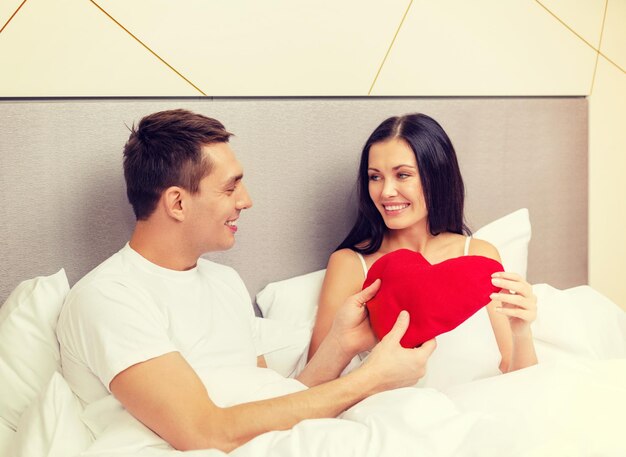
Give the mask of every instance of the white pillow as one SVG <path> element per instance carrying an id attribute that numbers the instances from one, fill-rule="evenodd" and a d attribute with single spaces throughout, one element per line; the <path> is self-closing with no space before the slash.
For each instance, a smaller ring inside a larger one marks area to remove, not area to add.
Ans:
<path id="1" fill-rule="evenodd" d="M 326 269 L 314 272 L 269 284 L 256 295 L 256 301 L 264 317 L 292 324 L 296 326 L 305 325 L 312 327 L 315 319 L 320 292 Z"/>
<path id="2" fill-rule="evenodd" d="M 528 209 L 522 208 L 490 223 L 477 230 L 473 235 L 476 238 L 490 242 L 498 249 L 505 271 L 517 273 L 526 279 L 528 254 L 528 244 L 531 238 L 531 227 Z"/>
<path id="3" fill-rule="evenodd" d="M 537 319 L 531 324 L 539 363 L 549 362 L 567 357 L 595 359 L 597 360 L 626 358 L 626 313 L 616 304 L 589 286 L 580 286 L 563 290 L 557 289 L 547 284 L 537 284 L 532 287 L 537 299 Z"/>
<path id="4" fill-rule="evenodd" d="M 298 325 L 274 319 L 257 317 L 254 321 L 255 335 L 255 343 L 257 347 L 257 355 L 263 355 L 268 367 L 286 377 L 293 377 L 298 374 L 306 363 L 306 357 L 311 335 L 310 325 Z"/>
<path id="5" fill-rule="evenodd" d="M 58 372 L 54 372 L 51 379 L 43 393 L 29 406 L 20 419 L 12 446 L 12 457 L 31 457 L 36 456 L 59 457 L 72 457 L 87 449 L 91 444 L 93 440 L 88 429 L 81 419 L 83 409 L 79 401 L 75 396 L 65 380 Z"/>
<path id="6" fill-rule="evenodd" d="M 269 284 L 256 295 L 256 301 L 265 319 L 257 319 L 262 322 L 267 321 L 263 327 L 273 330 L 264 332 L 266 336 L 261 335 L 262 344 L 277 348 L 268 352 L 262 350 L 268 367 L 286 376 L 296 377 L 306 364 L 307 357 L 311 334 L 317 311 L 317 305 L 326 269 L 314 272 Z M 282 341 L 280 345 L 277 340 Z"/>
<path id="7" fill-rule="evenodd" d="M 54 372 L 60 370 L 60 356 L 55 331 L 58 316 L 69 287 L 64 269 L 62 269 L 54 275 L 27 280 L 19 284 L 0 309 L 0 421 L 15 430 L 21 415 L 47 384 Z"/>

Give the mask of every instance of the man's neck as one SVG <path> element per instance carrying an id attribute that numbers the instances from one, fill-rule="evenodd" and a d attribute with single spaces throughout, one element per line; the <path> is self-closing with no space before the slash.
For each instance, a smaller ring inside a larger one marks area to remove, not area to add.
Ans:
<path id="1" fill-rule="evenodd" d="M 195 267 L 199 256 L 194 253 L 184 252 L 184 243 L 180 243 L 178 234 L 176 230 L 164 229 L 157 227 L 156 225 L 146 221 L 138 221 L 129 242 L 131 248 L 149 261 L 161 267 L 178 271 L 185 271 Z"/>

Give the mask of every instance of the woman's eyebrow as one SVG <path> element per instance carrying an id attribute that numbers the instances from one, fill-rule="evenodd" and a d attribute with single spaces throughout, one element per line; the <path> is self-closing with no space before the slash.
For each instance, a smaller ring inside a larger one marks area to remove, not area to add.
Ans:
<path id="1" fill-rule="evenodd" d="M 409 167 L 407 168 L 417 169 L 417 167 L 413 165 L 405 164 L 401 164 L 392 168 L 392 170 L 396 170 L 403 167 Z M 368 171 L 373 171 L 378 172 L 381 171 L 377 169 L 369 166 Z"/>

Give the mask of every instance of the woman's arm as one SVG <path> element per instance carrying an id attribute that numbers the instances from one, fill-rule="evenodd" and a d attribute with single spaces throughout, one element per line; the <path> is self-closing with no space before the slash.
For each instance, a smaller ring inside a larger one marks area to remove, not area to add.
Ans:
<path id="1" fill-rule="evenodd" d="M 321 343 L 329 332 L 335 316 L 341 304 L 345 302 L 348 297 L 360 291 L 365 280 L 360 262 L 355 252 L 349 249 L 343 249 L 333 253 L 329 259 L 320 295 L 316 320 L 312 335 L 308 356 L 309 361 L 318 349 Z M 372 339 L 372 346 L 376 342 Z M 370 325 L 366 320 L 365 324 Z"/>
<path id="2" fill-rule="evenodd" d="M 531 285 L 517 274 L 501 272 L 493 281 L 494 285 L 502 288 L 501 292 L 492 295 L 492 301 L 487 305 L 487 309 L 491 323 L 501 355 L 500 370 L 504 373 L 527 367 L 536 364 L 537 360 L 530 325 L 536 317 L 536 298 L 533 293 Z M 469 255 L 481 255 L 501 262 L 497 248 L 484 240 L 472 239 Z M 515 291 L 513 295 L 506 291 Z"/>

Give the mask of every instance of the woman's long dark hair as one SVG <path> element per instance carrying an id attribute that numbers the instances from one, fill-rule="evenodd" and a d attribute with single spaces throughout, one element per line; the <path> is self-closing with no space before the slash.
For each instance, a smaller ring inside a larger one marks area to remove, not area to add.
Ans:
<path id="1" fill-rule="evenodd" d="M 454 148 L 448 136 L 440 125 L 432 118 L 423 114 L 410 114 L 399 117 L 392 117 L 382 122 L 369 137 L 362 151 L 358 175 L 358 198 L 359 202 L 357 220 L 348 235 L 336 250 L 348 248 L 367 255 L 379 250 L 385 234 L 388 230 L 380 213 L 371 199 L 369 193 L 368 165 L 370 148 L 373 144 L 395 138 L 403 138 L 415 154 L 427 210 L 428 229 L 432 235 L 448 232 L 463 234 L 471 233 L 465 223 L 463 214 L 465 190 Z"/>

